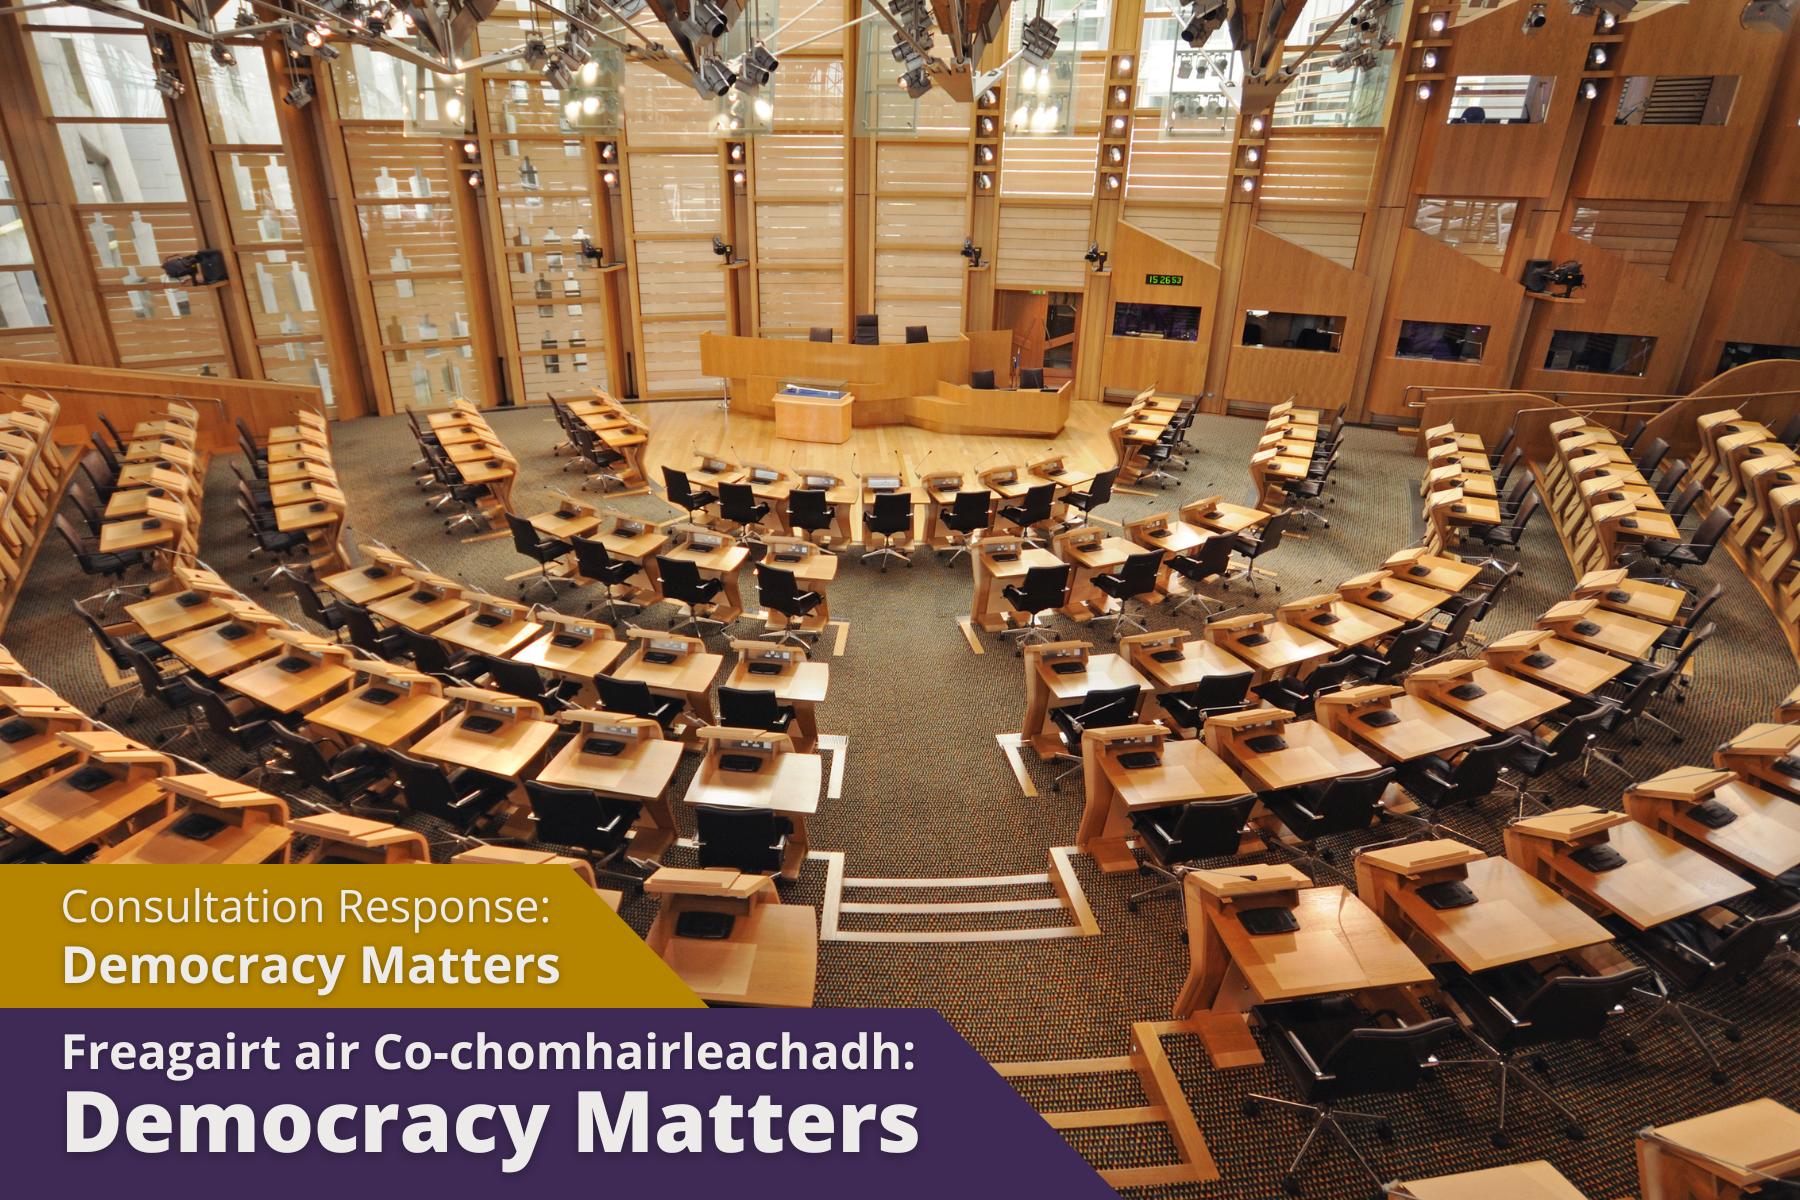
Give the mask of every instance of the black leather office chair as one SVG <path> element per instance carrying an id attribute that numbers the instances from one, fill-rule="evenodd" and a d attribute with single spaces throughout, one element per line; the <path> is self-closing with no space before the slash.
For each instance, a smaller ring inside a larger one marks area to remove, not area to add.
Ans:
<path id="1" fill-rule="evenodd" d="M 811 541 L 816 541 L 816 533 L 831 530 L 836 518 L 826 492 L 820 489 L 797 488 L 790 491 L 788 498 L 788 519 L 790 528 Z"/>
<path id="2" fill-rule="evenodd" d="M 1374 654 L 1360 648 L 1356 650 L 1357 666 L 1354 671 L 1367 682 L 1375 684 L 1394 684 L 1409 670 L 1433 631 L 1429 620 L 1419 620 L 1402 627 L 1391 634 L 1385 648 Z"/>
<path id="3" fill-rule="evenodd" d="M 113 553 L 99 551 L 97 539 L 84 538 L 65 514 L 57 513 L 53 520 L 54 527 L 69 547 L 84 575 L 98 576 L 111 581 L 111 587 L 95 597 L 104 607 L 129 594 L 140 594 L 148 590 L 148 585 L 124 585 L 123 578 L 127 571 L 147 566 L 145 552 L 136 550 Z"/>
<path id="4" fill-rule="evenodd" d="M 996 386 L 996 376 L 994 370 L 973 370 L 971 374 L 970 386 L 974 389 L 981 390 L 994 390 Z"/>
<path id="5" fill-rule="evenodd" d="M 899 560 L 911 568 L 912 562 L 911 556 L 894 547 L 895 538 L 904 538 L 910 542 L 913 524 L 913 507 L 910 494 L 902 491 L 876 493 L 873 506 L 864 508 L 864 524 L 866 535 L 882 537 L 882 545 L 863 554 L 862 561 L 878 560 L 881 571 L 885 572 L 891 560 Z"/>
<path id="6" fill-rule="evenodd" d="M 418 670 L 440 679 L 448 686 L 465 686 L 478 678 L 481 672 L 480 664 L 469 651 L 454 650 L 448 644 L 428 634 L 397 625 L 390 632 L 397 634 L 403 655 L 411 659 Z"/>
<path id="7" fill-rule="evenodd" d="M 514 788 L 511 780 L 466 768 L 452 772 L 439 763 L 416 758 L 389 747 L 386 753 L 409 810 L 434 817 L 448 825 L 459 838 L 464 838 L 505 803 Z"/>
<path id="8" fill-rule="evenodd" d="M 1318 697 L 1348 685 L 1356 680 L 1361 661 L 1356 650 L 1344 650 L 1319 664 L 1304 677 L 1279 677 L 1254 686 L 1251 691 L 1267 704 L 1294 712 L 1297 716 L 1306 717 L 1312 713 Z"/>
<path id="9" fill-rule="evenodd" d="M 1130 616 L 1129 605 L 1132 600 L 1142 600 L 1156 592 L 1164 553 L 1159 550 L 1147 550 L 1129 555 L 1116 571 L 1094 575 L 1091 580 L 1096 588 L 1119 604 L 1117 611 L 1102 614 L 1090 622 L 1090 628 L 1097 628 L 1103 623 L 1109 622 L 1116 642 L 1123 636 L 1127 628 L 1142 632 L 1147 630 L 1145 623 Z"/>
<path id="10" fill-rule="evenodd" d="M 593 790 L 552 785 L 527 779 L 523 784 L 535 823 L 536 840 L 581 851 L 597 872 L 622 879 L 635 889 L 641 889 L 643 875 L 614 866 L 625 856 L 631 842 L 631 832 L 644 807 L 640 801 L 604 796 Z"/>
<path id="11" fill-rule="evenodd" d="M 145 697 L 153 700 L 166 711 L 177 716 L 176 720 L 158 728 L 145 739 L 161 749 L 187 738 L 198 740 L 201 729 L 199 709 L 200 697 L 193 680 L 185 669 L 162 672 L 145 653 L 128 643 L 120 641 L 119 648 L 138 680 L 140 697 L 133 709 L 133 716 Z"/>
<path id="12" fill-rule="evenodd" d="M 1065 496 L 1064 502 L 1067 509 L 1081 514 L 1080 518 L 1065 517 L 1063 528 L 1070 528 L 1084 523 L 1096 508 L 1110 501 L 1119 471 L 1118 467 L 1111 467 L 1096 474 L 1085 492 L 1072 491 Z"/>
<path id="13" fill-rule="evenodd" d="M 377 626 L 368 608 L 343 601 L 341 605 L 347 637 L 353 645 L 373 657 L 390 661 L 404 654 L 406 643 L 399 626 L 384 629 Z"/>
<path id="14" fill-rule="evenodd" d="M 1000 507 L 998 515 L 1018 527 L 1029 544 L 1041 545 L 1049 536 L 1043 529 L 1050 521 L 1055 498 L 1056 485 L 1053 481 L 1031 486 L 1018 503 Z"/>
<path id="15" fill-rule="evenodd" d="M 540 704 L 547 715 L 553 715 L 564 708 L 568 700 L 580 690 L 580 684 L 553 676 L 548 679 L 529 663 L 483 653 L 474 653 L 469 658 L 481 677 L 485 677 L 489 688 Z"/>
<path id="16" fill-rule="evenodd" d="M 1045 386 L 1044 379 L 1044 372 L 1042 368 L 1020 368 L 1018 389 L 1025 390 L 1043 390 Z"/>
<path id="17" fill-rule="evenodd" d="M 699 805 L 694 808 L 698 845 L 697 849 L 699 865 L 703 868 L 723 867 L 754 874 L 773 874 L 781 870 L 792 825 L 789 819 L 766 809 L 737 809 Z"/>
<path id="18" fill-rule="evenodd" d="M 1274 838 L 1267 839 L 1270 849 L 1291 856 L 1294 864 L 1317 880 L 1319 871 L 1334 864 L 1335 853 L 1317 844 L 1322 837 L 1371 829 L 1383 815 L 1381 800 L 1396 774 L 1393 768 L 1385 767 L 1372 771 L 1343 776 L 1293 789 L 1263 794 L 1264 806 L 1275 815 L 1297 840 L 1293 846 Z"/>
<path id="19" fill-rule="evenodd" d="M 721 519 L 736 524 L 736 540 L 746 544 L 758 542 L 763 532 L 762 526 L 770 511 L 770 506 L 756 498 L 753 487 L 745 483 L 720 483 L 718 487 L 718 499 Z"/>
<path id="20" fill-rule="evenodd" d="M 602 674 L 594 678 L 601 710 L 654 720 L 667 732 L 672 732 L 674 725 L 685 709 L 685 703 L 681 698 L 653 692 L 642 680 L 629 680 Z"/>
<path id="21" fill-rule="evenodd" d="M 795 709 L 791 706 L 781 704 L 773 690 L 757 688 L 743 688 L 721 685 L 718 691 L 718 715 L 721 726 L 733 728 L 757 729 L 780 733 L 787 733 L 795 718 Z"/>
<path id="22" fill-rule="evenodd" d="M 1082 735 L 1085 730 L 1112 728 L 1136 722 L 1141 689 L 1137 684 L 1117 688 L 1091 690 L 1079 704 L 1053 708 L 1049 712 L 1050 720 L 1059 732 L 1063 748 L 1054 756 L 1055 760 L 1069 762 L 1073 764 L 1053 778 L 1053 786 L 1060 789 L 1068 776 L 1082 770 Z"/>
<path id="23" fill-rule="evenodd" d="M 508 511 L 505 516 L 516 551 L 539 565 L 539 574 L 522 582 L 519 589 L 521 597 L 526 596 L 532 586 L 548 587 L 553 600 L 558 594 L 557 587 L 564 585 L 573 586 L 574 581 L 564 577 L 551 575 L 548 567 L 573 551 L 571 542 L 541 533 L 527 518 Z"/>
<path id="24" fill-rule="evenodd" d="M 1503 520 L 1510 521 L 1518 512 L 1534 484 L 1534 479 L 1529 473 L 1518 475 L 1509 483 L 1503 486 L 1496 501 Z"/>
<path id="25" fill-rule="evenodd" d="M 757 565 L 758 599 L 764 608 L 783 617 L 784 623 L 781 629 L 763 635 L 767 640 L 795 644 L 810 651 L 811 643 L 806 639 L 818 637 L 818 632 L 801 629 L 798 625 L 824 602 L 822 593 L 799 589 L 794 572 L 764 562 Z"/>
<path id="26" fill-rule="evenodd" d="M 1246 698 L 1255 672 L 1247 670 L 1240 672 L 1206 676 L 1186 691 L 1171 691 L 1158 696 L 1157 700 L 1170 722 L 1191 736 L 1198 736 L 1208 717 L 1242 710 L 1247 707 Z"/>
<path id="27" fill-rule="evenodd" d="M 960 537 L 953 551 L 944 561 L 944 565 L 951 566 L 960 558 L 969 554 L 975 535 L 990 528 L 992 521 L 991 494 L 985 490 L 958 491 L 950 507 L 941 512 L 939 520 L 942 525 Z"/>
<path id="28" fill-rule="evenodd" d="M 1023 646 L 1053 639 L 1053 634 L 1047 625 L 1039 621 L 1040 614 L 1062 608 L 1067 601 L 1072 577 L 1072 564 L 1063 563 L 1055 566 L 1029 567 L 1022 585 L 1005 585 L 1001 593 L 1016 612 L 1028 614 L 1024 623 L 1002 631 L 1002 635 L 1019 638 L 1015 654 L 1022 654 Z"/>
<path id="29" fill-rule="evenodd" d="M 1461 650 L 1471 638 L 1473 625 L 1485 612 L 1481 598 L 1466 597 L 1452 597 L 1438 611 L 1450 613 L 1448 621 L 1443 626 L 1431 625 L 1421 643 L 1420 653 L 1423 658 L 1430 660 L 1449 656 Z"/>
<path id="30" fill-rule="evenodd" d="M 1523 457 L 1523 448 L 1515 445 L 1501 458 L 1493 474 L 1496 487 L 1503 488 L 1507 487 Z M 1530 478 L 1528 472 L 1525 478 Z"/>
<path id="31" fill-rule="evenodd" d="M 289 578 L 307 569 L 311 558 L 312 546 L 304 531 L 281 531 L 276 527 L 277 519 L 273 514 L 259 514 L 241 498 L 237 496 L 235 503 L 256 546 L 249 552 L 252 559 L 261 553 L 274 565 L 255 576 L 259 586 L 266 590 L 276 578 Z"/>
<path id="32" fill-rule="evenodd" d="M 603 599 L 589 604 L 585 611 L 592 612 L 602 601 L 607 607 L 609 620 L 616 625 L 620 620 L 620 607 L 633 611 L 642 608 L 641 604 L 619 600 L 614 590 L 624 584 L 641 569 L 636 563 L 626 559 L 614 559 L 603 541 L 596 538 L 575 537 L 569 540 L 575 556 L 577 571 L 582 578 L 596 582 L 603 587 Z"/>
<path id="33" fill-rule="evenodd" d="M 125 621 L 110 626 L 104 625 L 82 601 L 71 601 L 71 605 L 82 622 L 89 628 L 101 656 L 112 664 L 117 675 L 131 677 L 131 682 L 108 694 L 93 710 L 96 715 L 103 715 L 111 701 L 134 693 L 138 689 L 132 664 L 124 648 L 128 645 L 157 663 L 172 657 L 172 653 L 160 643 L 143 634 L 135 622 Z"/>
<path id="34" fill-rule="evenodd" d="M 1619 440 L 1620 446 L 1629 453 L 1631 452 L 1646 430 L 1648 425 L 1648 419 L 1638 418 Z"/>
<path id="35" fill-rule="evenodd" d="M 1423 1078 L 1426 1065 L 1438 1045 L 1455 1030 L 1455 1022 L 1445 1017 L 1410 1025 L 1381 1023 L 1385 1018 L 1365 1012 L 1350 997 L 1332 996 L 1255 1006 L 1255 1016 L 1273 1053 L 1301 1097 L 1299 1101 L 1253 1092 L 1242 1101 L 1245 1116 L 1256 1118 L 1268 1104 L 1312 1118 L 1308 1133 L 1284 1174 L 1284 1188 L 1296 1196 L 1301 1190 L 1299 1172 L 1312 1147 L 1328 1142 L 1319 1135 L 1327 1131 L 1347 1150 L 1382 1193 L 1383 1179 L 1351 1138 L 1347 1126 L 1353 1123 L 1370 1124 L 1384 1140 L 1393 1137 L 1390 1121 L 1381 1115 L 1338 1108 L 1337 1102 L 1359 1096 L 1412 1092 Z"/>
<path id="36" fill-rule="evenodd" d="M 1661 477 L 1654 485 L 1653 489 L 1658 498 L 1666 505 L 1681 486 L 1690 469 L 1690 463 L 1684 459 L 1679 458 L 1666 461 Z"/>
<path id="37" fill-rule="evenodd" d="M 1658 539 L 1647 539 L 1641 546 L 1640 561 L 1647 561 L 1660 567 L 1678 570 L 1684 567 L 1704 565 L 1710 558 L 1724 532 L 1735 516 L 1735 508 L 1719 506 L 1709 512 L 1696 530 L 1691 540 L 1682 543 Z"/>
<path id="38" fill-rule="evenodd" d="M 1236 858 L 1250 812 L 1257 800 L 1255 793 L 1233 799 L 1197 801 L 1139 811 L 1130 817 L 1140 846 L 1148 857 L 1139 864 L 1140 873 L 1161 875 L 1163 882 L 1127 897 L 1128 910 L 1135 911 L 1142 900 L 1181 888 L 1179 868 L 1212 858 Z"/>
<path id="39" fill-rule="evenodd" d="M 1568 1137 L 1580 1140 L 1586 1132 L 1570 1111 L 1513 1059 L 1521 1052 L 1560 1042 L 1599 1042 L 1607 1021 L 1637 989 L 1650 983 L 1652 974 L 1642 966 L 1605 975 L 1559 974 L 1546 978 L 1531 963 L 1519 963 L 1471 974 L 1450 962 L 1433 966 L 1443 990 L 1463 1016 L 1463 1032 L 1487 1052 L 1484 1057 L 1439 1061 L 1438 1069 L 1473 1066 L 1490 1072 L 1498 1092 L 1497 1123 L 1490 1140 L 1501 1149 L 1512 1143 L 1506 1129 L 1509 1083 L 1521 1084 L 1537 1094 L 1563 1117 Z"/>
<path id="40" fill-rule="evenodd" d="M 852 342 L 858 345 L 878 345 L 880 341 L 879 332 L 879 319 L 877 314 L 856 314 L 854 321 L 854 331 Z"/>
<path id="41" fill-rule="evenodd" d="M 1541 507 L 1540 496 L 1534 491 L 1523 499 L 1515 513 L 1501 524 L 1472 526 L 1465 529 L 1465 535 L 1491 549 L 1508 549 L 1517 550 L 1526 529 Z"/>
<path id="42" fill-rule="evenodd" d="M 716 494 L 691 486 L 686 472 L 666 465 L 662 468 L 667 500 L 672 505 L 685 510 L 691 522 L 707 508 L 719 502 Z"/>
<path id="43" fill-rule="evenodd" d="M 375 747 L 357 742 L 327 759 L 324 746 L 275 720 L 266 727 L 268 756 L 261 765 L 265 782 L 272 790 L 289 791 L 301 786 L 317 789 L 345 810 L 359 811 L 375 806 L 390 783 L 390 763 L 386 753 Z"/>
<path id="44" fill-rule="evenodd" d="M 919 344 L 928 343 L 930 339 L 927 325 L 908 325 L 905 330 L 905 341 L 909 344 Z"/>
<path id="45" fill-rule="evenodd" d="M 98 537 L 104 522 L 103 505 L 89 483 L 78 476 L 71 480 L 64 494 L 64 499 L 74 506 L 88 530 L 88 536 Z"/>
<path id="46" fill-rule="evenodd" d="M 1616 701 L 1595 698 L 1574 701 L 1554 715 L 1562 721 L 1559 727 L 1546 721 L 1545 725 L 1554 730 L 1547 739 L 1535 733 L 1526 733 L 1508 766 L 1526 779 L 1538 779 L 1567 764 L 1584 761 L 1588 747 L 1604 729 L 1618 708 Z M 1524 806 L 1528 801 L 1547 807 L 1551 798 L 1546 792 L 1541 800 L 1534 798 L 1522 784 L 1503 779 L 1503 784 L 1512 787 L 1518 797 L 1517 816 L 1523 816 Z M 1589 784 L 1583 776 L 1578 782 L 1583 788 Z"/>
<path id="47" fill-rule="evenodd" d="M 1445 808 L 1471 804 L 1488 796 L 1498 787 L 1501 775 L 1523 741 L 1523 735 L 1515 732 L 1492 737 L 1468 747 L 1450 758 L 1428 755 L 1404 761 L 1397 768 L 1398 783 L 1423 809 L 1422 815 L 1409 815 L 1401 818 L 1418 822 L 1435 838 L 1448 829 L 1441 819 Z"/>
<path id="48" fill-rule="evenodd" d="M 1290 510 L 1284 510 L 1275 514 L 1258 529 L 1248 529 L 1236 535 L 1233 551 L 1246 561 L 1240 573 L 1229 576 L 1221 584 L 1222 589 L 1229 590 L 1231 581 L 1241 579 L 1250 584 L 1253 597 L 1260 597 L 1260 586 L 1257 581 L 1258 574 L 1273 574 L 1258 566 L 1260 558 L 1278 547 L 1294 518 Z M 1273 587 L 1278 594 L 1282 589 L 1277 582 Z"/>
<path id="49" fill-rule="evenodd" d="M 1701 1021 L 1720 1027 L 1729 1042 L 1741 1042 L 1743 1033 L 1734 1021 L 1682 998 L 1726 978 L 1741 986 L 1773 959 L 1789 967 L 1797 966 L 1793 942 L 1800 933 L 1800 903 L 1779 911 L 1755 917 L 1732 913 L 1728 923 L 1715 924 L 1700 912 L 1643 930 L 1617 918 L 1606 922 L 1611 932 L 1648 962 L 1655 973 L 1651 987 L 1635 989 L 1657 1003 L 1652 1014 L 1675 1021 L 1708 1062 L 1712 1082 L 1723 1085 L 1729 1078 L 1694 1022 Z M 1621 1039 L 1628 1053 L 1636 1050 L 1633 1039 Z"/>
<path id="50" fill-rule="evenodd" d="M 1192 554 L 1171 556 L 1168 561 L 1171 572 L 1183 578 L 1188 584 L 1188 591 L 1170 611 L 1171 615 L 1178 613 L 1190 604 L 1199 603 L 1202 608 L 1203 620 L 1210 620 L 1235 607 L 1214 600 L 1200 591 L 1200 587 L 1222 580 L 1229 570 L 1231 556 L 1236 547 L 1236 540 L 1228 535 L 1211 536 Z"/>
<path id="51" fill-rule="evenodd" d="M 809 336 L 809 340 L 814 343 L 831 343 L 834 339 L 834 330 L 830 327 L 811 327 Z"/>
<path id="52" fill-rule="evenodd" d="M 295 576 L 288 581 L 302 615 L 334 635 L 345 627 L 345 615 L 342 603 L 324 601 L 314 587 L 306 580 Z"/>
<path id="53" fill-rule="evenodd" d="M 1640 474 L 1646 478 L 1650 478 L 1670 449 L 1669 443 L 1660 436 L 1649 441 L 1640 452 L 1635 453 L 1634 464 Z"/>
<path id="54" fill-rule="evenodd" d="M 575 459 L 563 469 L 582 467 L 589 469 L 582 490 L 591 489 L 596 483 L 604 494 L 613 487 L 625 488 L 625 480 L 617 468 L 628 461 L 626 455 L 607 446 L 597 433 L 578 421 L 569 428 L 569 438 L 575 450 Z"/>
<path id="55" fill-rule="evenodd" d="M 697 636 L 704 636 L 703 625 L 708 624 L 724 627 L 725 622 L 701 615 L 699 608 L 713 606 L 724 587 L 722 580 L 704 578 L 695 563 L 658 554 L 656 560 L 663 596 L 680 604 L 684 610 L 682 619 L 670 627 L 673 632 L 693 627 Z"/>

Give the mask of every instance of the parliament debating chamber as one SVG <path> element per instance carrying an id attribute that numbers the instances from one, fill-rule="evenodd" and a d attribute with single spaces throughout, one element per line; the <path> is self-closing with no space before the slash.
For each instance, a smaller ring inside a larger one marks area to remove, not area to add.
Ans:
<path id="1" fill-rule="evenodd" d="M 576 872 L 709 1004 L 933 1007 L 1123 1196 L 1685 1200 L 1800 1194 L 1800 43 L 1779 0 L 84 0 L 0 7 L 0 863 L 536 864 Z"/>

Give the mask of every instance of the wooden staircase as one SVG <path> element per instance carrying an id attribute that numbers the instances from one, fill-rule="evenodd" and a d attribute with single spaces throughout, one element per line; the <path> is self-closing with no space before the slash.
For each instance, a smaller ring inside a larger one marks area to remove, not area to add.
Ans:
<path id="1" fill-rule="evenodd" d="M 1095 1167 L 1105 1182 L 1116 1190 L 1214 1181 L 1220 1175 L 1160 1040 L 1165 1034 L 1193 1032 L 1185 1022 L 1134 1022 L 1131 1048 L 1126 1055 L 1075 1059 L 994 1063 L 994 1070 L 1009 1080 L 1120 1074 L 1135 1075 L 1144 1097 L 1143 1104 L 1109 1108 L 1041 1111 L 1047 1123 L 1058 1131 L 1162 1124 L 1178 1152 L 1178 1161 L 1165 1164 L 1111 1168 Z"/>

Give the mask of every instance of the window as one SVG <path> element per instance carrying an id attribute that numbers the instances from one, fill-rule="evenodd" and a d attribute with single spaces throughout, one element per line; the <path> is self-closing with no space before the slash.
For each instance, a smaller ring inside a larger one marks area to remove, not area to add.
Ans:
<path id="1" fill-rule="evenodd" d="M 1447 120 L 1453 124 L 1517 124 L 1540 123 L 1545 119 L 1555 81 L 1554 77 L 1523 75 L 1470 76 L 1455 78 Z"/>
<path id="2" fill-rule="evenodd" d="M 1282 348 L 1335 353 L 1339 351 L 1344 319 L 1340 316 L 1246 310 L 1241 343 L 1246 346 Z"/>
<path id="3" fill-rule="evenodd" d="M 1716 369 L 1717 374 L 1751 362 L 1767 360 L 1800 360 L 1800 346 L 1741 342 L 1726 342 Z"/>
<path id="4" fill-rule="evenodd" d="M 1120 337 L 1148 337 L 1182 341 L 1197 341 L 1201 311 L 1200 307 L 1147 303 L 1121 303 L 1115 305 L 1112 335 Z"/>
<path id="5" fill-rule="evenodd" d="M 1473 363 L 1479 363 L 1483 357 L 1490 327 L 1483 325 L 1413 321 L 1402 321 L 1398 342 L 1394 351 L 1395 357 Z"/>
<path id="6" fill-rule="evenodd" d="M 1635 335 L 1567 330 L 1557 330 L 1553 334 L 1544 364 L 1545 370 L 1582 372 L 1634 376 L 1644 375 L 1656 338 Z"/>
<path id="7" fill-rule="evenodd" d="M 1291 82 L 1276 96 L 1270 115 L 1272 127 L 1372 127 L 1382 125 L 1383 109 L 1394 54 L 1384 47 L 1398 28 L 1400 5 L 1365 7 L 1364 14 L 1373 15 L 1380 29 L 1358 34 L 1360 54 L 1350 45 L 1354 24 L 1344 24 L 1332 32 L 1333 23 L 1353 5 L 1352 0 L 1311 0 L 1296 28 L 1296 42 L 1306 45 L 1322 39 L 1336 42 L 1344 48 L 1337 56 L 1325 51 L 1302 59 Z"/>
<path id="8" fill-rule="evenodd" d="M 1629 76 L 1624 79 L 1614 124 L 1625 125 L 1722 125 L 1728 119 L 1738 82 L 1736 76 Z"/>

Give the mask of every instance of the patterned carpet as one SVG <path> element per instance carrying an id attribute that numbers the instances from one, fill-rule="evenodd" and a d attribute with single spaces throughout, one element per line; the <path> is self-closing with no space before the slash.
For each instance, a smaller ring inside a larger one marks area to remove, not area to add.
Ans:
<path id="1" fill-rule="evenodd" d="M 989 639 L 987 655 L 971 655 L 957 624 L 970 600 L 967 563 L 948 571 L 927 552 L 883 575 L 848 558 L 832 588 L 832 614 L 851 623 L 846 655 L 831 658 L 831 694 L 820 710 L 820 730 L 850 739 L 841 799 L 824 801 L 810 832 L 814 849 L 842 851 L 849 876 L 953 877 L 1044 872 L 1048 848 L 1074 844 L 1081 788 L 1052 789 L 1049 770 L 1033 766 L 1039 797 L 1022 799 L 994 735 L 1018 729 L 1024 704 L 1021 661 Z M 821 945 L 819 1004 L 936 1007 L 986 1056 L 997 1061 L 1125 1054 L 1132 1020 L 1166 1019 L 1187 962 L 1172 898 L 1127 912 L 1125 896 L 1147 885 L 1138 875 L 1104 876 L 1079 856 L 1076 867 L 1102 934 L 1035 941 L 910 945 L 828 942 Z M 1794 1023 L 1800 971 L 1788 970 L 1701 998 L 1743 1025 L 1743 1044 L 1717 1043 L 1732 1080 L 1714 1087 L 1694 1051 L 1665 1028 L 1637 1030 L 1640 1053 L 1585 1047 L 1548 1054 L 1551 1085 L 1588 1125 L 1586 1141 L 1566 1141 L 1551 1113 L 1529 1097 L 1518 1102 L 1514 1147 L 1496 1151 L 1486 1139 L 1493 1099 L 1472 1075 L 1430 1082 L 1408 1098 L 1374 1098 L 1355 1106 L 1392 1115 L 1396 1142 L 1358 1141 L 1387 1177 L 1413 1178 L 1546 1157 L 1590 1195 L 1605 1200 L 1636 1191 L 1630 1136 L 1635 1129 L 1763 1095 L 1797 1102 Z M 1687 703 L 1664 712 L 1687 736 L 1680 746 L 1659 736 L 1624 753 L 1634 777 L 1707 757 L 1714 742 L 1766 714 L 1794 682 L 1795 668 L 1767 611 L 1722 553 L 1708 573 L 1728 588 L 1715 610 L 1721 633 L 1700 657 Z M 1332 528 L 1288 541 L 1265 561 L 1292 598 L 1377 566 L 1389 552 L 1417 540 L 1416 487 L 1420 466 L 1408 439 L 1375 430 L 1351 430 L 1333 482 Z M 335 428 L 335 449 L 356 537 L 379 537 L 444 573 L 506 595 L 503 577 L 525 566 L 506 539 L 464 543 L 427 511 L 404 466 L 415 458 L 404 421 L 365 419 Z M 1292 1092 L 1274 1066 L 1215 1071 L 1196 1038 L 1181 1035 L 1166 1043 L 1224 1179 L 1206 1187 L 1138 1194 L 1275 1197 L 1299 1126 L 1279 1113 L 1248 1121 L 1238 1107 L 1246 1091 Z M 73 702 L 91 709 L 102 693 L 89 643 L 68 610 L 68 601 L 93 590 L 58 544 L 43 552 L 6 632 L 8 648 Z M 1259 423 L 1201 417 L 1190 438 L 1201 449 L 1176 488 L 1156 496 L 1118 495 L 1101 515 L 1119 522 L 1207 493 L 1247 499 L 1246 464 Z M 1489 637 L 1520 627 L 1568 592 L 1573 577 L 1553 532 L 1541 517 L 1519 554 L 1526 573 L 1482 629 Z M 545 410 L 491 413 L 494 428 L 521 460 L 520 510 L 546 509 L 563 460 L 550 454 L 558 433 Z M 209 480 L 203 549 L 212 566 L 241 581 L 255 565 L 230 500 L 232 475 L 221 460 Z M 1071 1131 L 1070 1138 L 1099 1167 L 1151 1165 L 1174 1157 L 1160 1126 Z M 1142 1104 L 1134 1081 L 1087 1076 L 1018 1084 L 1046 1110 Z M 1335 1147 L 1306 1168 L 1308 1196 L 1364 1196 L 1369 1186 Z M 1498 855 L 1503 805 L 1457 812 L 1452 824 Z M 1589 790 L 1557 786 L 1561 799 L 1617 807 L 1623 779 L 1604 776 Z M 787 898 L 817 904 L 825 893 L 825 867 L 812 861 Z M 625 510 L 666 521 L 674 511 L 655 496 L 616 501 Z M 648 927 L 652 905 L 628 899 L 623 915 L 640 930 Z M 242 758 L 217 746 L 209 767 L 229 772 Z M 645 624 L 668 625 L 673 609 L 648 612 Z M 269 606 L 297 616 L 291 599 L 274 595 Z M 674 783 L 678 796 L 693 768 L 691 756 Z M 141 733 L 165 719 L 146 708 Z M 731 632 L 748 637 L 760 626 L 744 621 Z M 1193 607 L 1181 619 L 1151 623 L 1193 626 Z M 1242 604 L 1250 597 L 1237 587 L 1223 597 Z M 587 602 L 566 592 L 559 608 Z"/>

